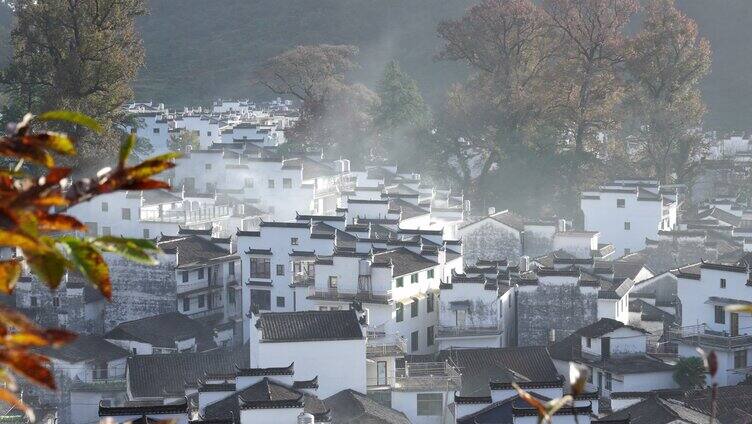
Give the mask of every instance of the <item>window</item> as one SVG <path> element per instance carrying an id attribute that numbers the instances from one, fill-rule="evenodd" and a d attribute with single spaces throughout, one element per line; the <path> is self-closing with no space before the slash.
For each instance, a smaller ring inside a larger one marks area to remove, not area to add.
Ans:
<path id="1" fill-rule="evenodd" d="M 592 384 L 593 382 L 593 368 L 588 366 L 587 369 L 588 374 L 587 377 L 587 382 Z"/>
<path id="2" fill-rule="evenodd" d="M 404 286 L 404 282 L 403 277 L 398 277 L 396 280 L 396 287 L 402 287 Z"/>
<path id="3" fill-rule="evenodd" d="M 279 276 L 284 276 L 285 272 L 284 266 L 283 264 L 280 264 L 276 265 L 276 275 Z"/>
<path id="4" fill-rule="evenodd" d="M 592 339 L 589 337 L 587 337 L 586 340 L 586 346 L 587 348 L 591 348 L 592 343 Z"/>
<path id="5" fill-rule="evenodd" d="M 717 305 L 714 307 L 715 311 L 715 323 L 720 324 L 725 324 L 725 311 L 723 306 L 719 306 Z"/>
<path id="6" fill-rule="evenodd" d="M 246 178 L 245 177 L 244 182 L 245 187 L 253 188 L 254 187 L 254 183 L 252 178 Z"/>
<path id="7" fill-rule="evenodd" d="M 54 307 L 58 307 L 60 306 L 60 302 L 58 297 L 53 297 L 53 305 Z"/>
<path id="8" fill-rule="evenodd" d="M 441 393 L 417 393 L 417 416 L 441 416 L 443 408 L 443 401 Z"/>
<path id="9" fill-rule="evenodd" d="M 411 352 L 414 352 L 418 351 L 419 347 L 419 331 L 415 331 L 411 333 Z"/>
<path id="10" fill-rule="evenodd" d="M 396 322 L 402 322 L 404 319 L 404 305 L 401 303 L 397 303 L 396 306 Z"/>
<path id="11" fill-rule="evenodd" d="M 234 261 L 228 263 L 228 274 L 231 275 L 235 275 L 235 266 Z"/>
<path id="12" fill-rule="evenodd" d="M 104 212 L 108 212 L 108 203 L 106 202 L 102 202 L 101 205 L 101 211 Z"/>
<path id="13" fill-rule="evenodd" d="M 153 128 L 153 133 L 156 134 L 160 133 L 160 129 L 158 128 Z"/>
<path id="14" fill-rule="evenodd" d="M 262 278 L 266 279 L 270 278 L 270 260 L 267 258 L 250 258 L 250 271 L 249 275 L 253 278 Z"/>
<path id="15" fill-rule="evenodd" d="M 338 278 L 337 276 L 329 276 L 328 279 L 328 287 L 331 289 L 335 289 L 337 288 Z"/>
<path id="16" fill-rule="evenodd" d="M 32 307 L 36 307 L 37 305 L 37 298 L 36 296 L 32 296 L 30 299 L 30 304 Z"/>
<path id="17" fill-rule="evenodd" d="M 726 287 L 726 280 L 725 278 L 721 278 L 720 281 L 720 287 L 721 289 L 725 289 Z"/>
<path id="18" fill-rule="evenodd" d="M 631 230 L 631 223 L 629 222 L 624 222 L 624 230 Z"/>
<path id="19" fill-rule="evenodd" d="M 434 278 L 434 271 L 435 270 L 431 269 L 427 271 L 427 278 L 430 279 Z"/>
<path id="20" fill-rule="evenodd" d="M 429 347 L 434 345 L 434 326 L 430 326 L 428 327 L 427 328 L 427 346 L 429 346 Z"/>
<path id="21" fill-rule="evenodd" d="M 418 299 L 414 299 L 414 300 L 411 304 L 411 317 L 413 317 L 413 318 L 418 316 L 419 308 L 419 303 Z"/>
<path id="22" fill-rule="evenodd" d="M 292 180 L 289 178 L 283 178 L 283 188 L 288 189 L 292 188 Z"/>
<path id="23" fill-rule="evenodd" d="M 271 292 L 267 290 L 261 290 L 253 289 L 250 291 L 251 299 L 251 306 L 256 307 L 260 310 L 271 310 Z"/>
<path id="24" fill-rule="evenodd" d="M 624 251 L 624 255 L 629 255 L 631 253 L 631 249 L 627 248 L 625 248 Z"/>
<path id="25" fill-rule="evenodd" d="M 188 282 L 189 278 L 189 271 L 184 271 L 180 274 L 182 274 L 182 282 Z"/>
<path id="26" fill-rule="evenodd" d="M 409 277 L 411 278 L 411 283 L 414 284 L 418 282 L 418 274 L 416 273 L 417 274 L 413 274 Z"/>
<path id="27" fill-rule="evenodd" d="M 205 164 L 205 170 L 210 170 L 212 169 L 212 165 L 210 163 L 206 163 L 208 164 Z"/>
<path id="28" fill-rule="evenodd" d="M 203 294 L 198 296 L 198 307 L 201 308 L 205 307 L 205 294 L 204 296 Z"/>
<path id="29" fill-rule="evenodd" d="M 206 135 L 208 136 L 212 136 L 212 132 L 211 131 L 207 131 Z"/>
<path id="30" fill-rule="evenodd" d="M 199 268 L 198 271 L 198 277 L 197 277 L 199 280 L 204 279 L 204 270 L 203 268 Z"/>
<path id="31" fill-rule="evenodd" d="M 275 180 L 271 179 L 269 179 L 268 182 L 268 188 L 272 189 L 275 188 Z"/>
<path id="32" fill-rule="evenodd" d="M 143 229 L 143 238 L 145 239 L 149 239 L 150 237 L 150 233 L 149 229 Z"/>
<path id="33" fill-rule="evenodd" d="M 625 199 L 617 199 L 617 208 L 625 208 Z"/>
<path id="34" fill-rule="evenodd" d="M 285 306 L 285 298 L 280 296 L 276 297 L 276 305 L 277 307 L 284 308 Z"/>
<path id="35" fill-rule="evenodd" d="M 434 311 L 435 296 L 432 292 L 427 294 L 426 305 L 427 309 L 427 313 L 430 313 Z"/>
<path id="36" fill-rule="evenodd" d="M 183 310 L 184 312 L 189 310 L 190 308 L 190 298 L 186 297 L 187 298 L 183 298 Z"/>
<path id="37" fill-rule="evenodd" d="M 605 375 L 605 388 L 610 391 L 612 388 L 612 374 L 608 372 L 606 372 Z"/>
<path id="38" fill-rule="evenodd" d="M 299 239 L 296 237 L 292 237 L 290 240 L 291 245 L 298 245 L 299 243 Z"/>
<path id="39" fill-rule="evenodd" d="M 734 351 L 734 367 L 735 369 L 746 368 L 747 366 L 747 350 L 745 349 L 745 350 Z"/>
<path id="40" fill-rule="evenodd" d="M 103 226 L 102 229 L 102 235 L 105 236 L 110 236 L 112 232 L 111 231 L 111 227 L 105 226 Z"/>
<path id="41" fill-rule="evenodd" d="M 122 208 L 121 214 L 123 220 L 130 220 L 131 218 L 131 210 L 128 208 Z"/>
<path id="42" fill-rule="evenodd" d="M 235 298 L 235 291 L 236 290 L 232 289 L 228 291 L 228 303 L 232 305 L 234 305 L 236 301 Z"/>

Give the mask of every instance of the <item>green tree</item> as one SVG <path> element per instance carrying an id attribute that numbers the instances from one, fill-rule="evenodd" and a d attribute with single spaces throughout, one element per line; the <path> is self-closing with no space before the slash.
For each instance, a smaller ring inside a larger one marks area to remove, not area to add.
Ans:
<path id="1" fill-rule="evenodd" d="M 131 85 L 143 60 L 144 52 L 135 25 L 135 18 L 146 13 L 145 0 L 50 0 L 46 1 L 26 0 L 14 0 L 13 5 L 15 19 L 12 33 L 13 55 L 11 64 L 2 72 L 2 80 L 13 101 L 20 105 L 15 108 L 37 113 L 45 110 L 64 109 L 84 113 L 96 119 L 105 128 L 105 133 L 96 136 L 84 126 L 72 124 L 62 125 L 61 128 L 79 140 L 78 153 L 79 164 L 97 165 L 101 160 L 114 157 L 119 138 L 116 127 L 126 119 L 122 105 L 132 97 Z"/>
<path id="2" fill-rule="evenodd" d="M 391 61 L 385 66 L 382 78 L 379 83 L 376 92 L 380 101 L 373 111 L 373 124 L 382 155 L 399 164 L 412 162 L 415 151 L 415 139 L 418 135 L 417 132 L 427 128 L 431 121 L 430 112 L 415 81 L 403 72 L 396 61 Z"/>
<path id="3" fill-rule="evenodd" d="M 178 152 L 185 152 L 189 145 L 192 149 L 198 149 L 200 146 L 198 133 L 184 129 L 179 130 L 171 133 L 168 140 L 168 148 L 173 151 Z"/>
<path id="4" fill-rule="evenodd" d="M 711 49 L 708 40 L 699 37 L 696 23 L 677 9 L 674 0 L 651 0 L 647 5 L 641 30 L 628 47 L 626 64 L 629 77 L 633 82 L 629 100 L 635 137 L 639 141 L 644 163 L 651 167 L 655 176 L 666 184 L 674 179 L 684 182 L 690 178 L 692 159 L 703 150 L 701 131 L 705 110 L 699 86 L 703 77 L 709 72 L 711 64 Z"/>
<path id="5" fill-rule="evenodd" d="M 687 357 L 678 360 L 673 376 L 674 380 L 682 389 L 689 390 L 704 388 L 706 383 L 706 369 L 702 358 L 698 357 Z"/>

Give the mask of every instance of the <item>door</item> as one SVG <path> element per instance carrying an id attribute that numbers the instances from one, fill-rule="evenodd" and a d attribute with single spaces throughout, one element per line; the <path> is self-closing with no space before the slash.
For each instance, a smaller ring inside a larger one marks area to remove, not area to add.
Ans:
<path id="1" fill-rule="evenodd" d="M 602 359 L 609 359 L 610 357 L 610 338 L 608 337 L 602 337 L 601 340 L 601 355 Z"/>
<path id="2" fill-rule="evenodd" d="M 732 337 L 734 336 L 738 336 L 739 334 L 739 318 L 738 313 L 731 313 L 730 316 L 730 332 Z"/>
<path id="3" fill-rule="evenodd" d="M 602 390 L 603 376 L 601 372 L 599 371 L 597 371 L 597 389 L 600 396 Z"/>
<path id="4" fill-rule="evenodd" d="M 377 364 L 377 385 L 382 386 L 386 386 L 387 384 L 387 365 L 386 361 L 378 361 Z"/>

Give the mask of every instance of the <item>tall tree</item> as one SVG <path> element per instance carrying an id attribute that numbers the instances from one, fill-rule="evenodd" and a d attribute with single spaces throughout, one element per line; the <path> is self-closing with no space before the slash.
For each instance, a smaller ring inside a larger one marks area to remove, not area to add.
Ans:
<path id="1" fill-rule="evenodd" d="M 652 0 L 647 4 L 642 29 L 629 46 L 626 64 L 633 87 L 630 97 L 630 104 L 635 121 L 634 128 L 642 150 L 642 158 L 652 169 L 656 177 L 666 183 L 675 178 L 685 182 L 691 175 L 691 160 L 704 148 L 700 131 L 705 110 L 699 87 L 700 80 L 709 72 L 711 61 L 711 49 L 708 40 L 699 37 L 696 23 L 677 9 L 674 0 Z"/>
<path id="2" fill-rule="evenodd" d="M 254 83 L 262 85 L 275 94 L 294 97 L 302 102 L 300 119 L 291 133 L 291 139 L 304 147 L 327 148 L 335 150 L 335 154 L 356 150 L 350 143 L 359 143 L 364 149 L 363 128 L 371 128 L 367 116 L 376 99 L 375 94 L 362 85 L 350 84 L 346 81 L 346 73 L 358 67 L 354 59 L 358 52 L 357 47 L 346 45 L 314 45 L 296 47 L 268 60 L 255 71 L 252 79 Z"/>
<path id="3" fill-rule="evenodd" d="M 440 36 L 444 41 L 444 46 L 439 55 L 440 59 L 460 61 L 469 65 L 474 72 L 463 88 L 465 99 L 485 102 L 488 118 L 481 126 L 490 128 L 493 139 L 478 146 L 483 151 L 474 165 L 480 172 L 476 179 L 484 179 L 504 155 L 506 147 L 528 142 L 535 123 L 547 112 L 551 102 L 550 91 L 545 86 L 551 60 L 557 49 L 551 29 L 544 18 L 544 12 L 530 0 L 485 0 L 472 8 L 461 18 L 440 23 L 438 30 Z"/>
<path id="4" fill-rule="evenodd" d="M 390 61 L 385 67 L 383 75 L 376 91 L 380 101 L 373 111 L 373 122 L 382 155 L 400 164 L 412 161 L 417 132 L 426 128 L 430 122 L 430 112 L 423 99 L 415 81 L 402 71 L 396 61 Z"/>
<path id="5" fill-rule="evenodd" d="M 553 88 L 559 92 L 555 110 L 563 125 L 565 139 L 574 145 L 575 160 L 582 162 L 588 143 L 592 144 L 599 132 L 610 129 L 615 123 L 614 110 L 621 98 L 623 91 L 617 67 L 623 60 L 624 54 L 625 29 L 639 6 L 637 0 L 546 0 L 543 4 L 551 23 L 563 42 L 556 68 L 558 77 Z"/>
<path id="6" fill-rule="evenodd" d="M 21 104 L 23 109 L 33 112 L 56 109 L 66 109 L 85 113 L 97 119 L 111 133 L 96 137 L 81 125 L 67 125 L 64 129 L 79 140 L 79 157 L 83 164 L 97 165 L 104 158 L 113 156 L 117 150 L 118 138 L 115 133 L 115 125 L 126 118 L 121 106 L 132 97 L 131 83 L 143 61 L 143 50 L 139 36 L 135 28 L 135 18 L 146 13 L 145 0 L 14 0 L 13 7 L 16 19 L 12 33 L 13 53 L 12 62 L 2 75 L 2 81 L 15 102 Z"/>

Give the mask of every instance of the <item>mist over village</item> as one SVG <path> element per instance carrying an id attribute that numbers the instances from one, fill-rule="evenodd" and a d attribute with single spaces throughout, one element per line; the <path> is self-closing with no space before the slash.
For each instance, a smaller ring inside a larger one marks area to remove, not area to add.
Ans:
<path id="1" fill-rule="evenodd" d="M 0 423 L 87 424 L 750 424 L 752 420 L 752 103 L 750 27 L 752 4 L 745 0 L 319 0 L 0 0 L 0 232 Z"/>

